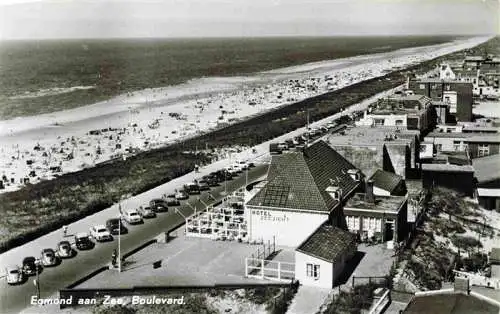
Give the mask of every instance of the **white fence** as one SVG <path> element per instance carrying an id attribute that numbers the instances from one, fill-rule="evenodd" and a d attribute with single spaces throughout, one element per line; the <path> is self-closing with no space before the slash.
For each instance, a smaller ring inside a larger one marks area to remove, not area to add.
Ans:
<path id="1" fill-rule="evenodd" d="M 251 258 L 247 257 L 245 260 L 245 276 L 252 278 L 265 279 L 283 281 L 289 281 L 294 279 L 295 275 L 295 264 L 293 263 L 278 261 L 268 260 L 261 258 Z"/>
<path id="2" fill-rule="evenodd" d="M 185 230 L 186 236 L 193 237 L 210 238 L 216 240 L 237 240 L 247 242 L 248 236 L 247 222 L 244 213 L 244 192 L 239 190 L 225 198 L 222 205 L 218 207 L 209 206 L 206 210 L 198 212 L 186 218 Z"/>

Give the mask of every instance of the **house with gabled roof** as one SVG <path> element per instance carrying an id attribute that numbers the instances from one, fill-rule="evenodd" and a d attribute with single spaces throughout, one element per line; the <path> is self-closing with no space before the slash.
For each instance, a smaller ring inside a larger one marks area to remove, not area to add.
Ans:
<path id="1" fill-rule="evenodd" d="M 311 234 L 305 241 L 301 243 L 295 251 L 295 278 L 305 285 L 331 289 L 334 285 L 347 264 L 354 256 L 357 251 L 357 245 L 355 236 L 351 233 L 338 227 L 333 226 L 328 223 L 324 223 Z"/>
<path id="2" fill-rule="evenodd" d="M 360 188 L 363 177 L 362 173 L 353 165 L 323 141 L 319 141 L 297 152 L 290 152 L 280 155 L 273 155 L 267 177 L 267 182 L 245 205 L 248 222 L 250 240 L 274 240 L 277 245 L 296 247 L 308 237 L 320 226 L 327 221 L 334 226 L 342 226 L 345 222 L 342 213 L 342 207 L 346 200 Z"/>
<path id="3" fill-rule="evenodd" d="M 404 179 L 400 176 L 392 172 L 381 170 L 383 169 L 377 169 L 373 175 L 368 179 L 373 181 L 373 191 L 374 195 L 381 196 L 406 196 L 407 191 Z"/>

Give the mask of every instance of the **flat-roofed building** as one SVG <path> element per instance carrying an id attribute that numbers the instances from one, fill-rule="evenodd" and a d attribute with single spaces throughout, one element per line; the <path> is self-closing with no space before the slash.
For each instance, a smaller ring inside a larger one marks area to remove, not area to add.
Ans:
<path id="1" fill-rule="evenodd" d="M 430 142 L 435 145 L 437 152 L 444 151 L 467 151 L 472 159 L 486 156 L 499 154 L 500 150 L 500 133 L 489 134 L 485 133 L 484 134 L 464 132 L 459 133 L 455 132 L 446 133 L 444 132 L 431 132 L 424 139 L 425 142 Z"/>
<path id="2" fill-rule="evenodd" d="M 477 194 L 480 205 L 487 209 L 500 209 L 500 155 L 494 155 L 490 156 L 473 159 L 473 165 L 477 182 Z"/>
<path id="3" fill-rule="evenodd" d="M 439 164 L 427 163 L 422 165 L 422 181 L 424 189 L 431 189 L 437 187 L 443 187 L 451 189 L 470 197 L 474 196 L 475 185 L 474 182 L 474 168 L 470 165 Z"/>
<path id="4" fill-rule="evenodd" d="M 457 121 L 472 121 L 473 117 L 472 113 L 473 103 L 473 83 L 455 80 L 442 80 L 438 78 L 422 78 L 418 79 L 414 78 L 410 78 L 408 82 L 408 88 L 412 90 L 415 94 L 427 96 L 433 100 L 446 102 L 450 104 L 450 113 L 455 115 Z"/>
<path id="5" fill-rule="evenodd" d="M 434 106 L 431 99 L 422 95 L 395 95 L 385 98 L 380 99 L 371 107 L 373 108 L 369 113 L 365 113 L 364 117 L 360 120 L 356 122 L 356 126 L 375 127 L 397 127 L 412 130 L 417 130 L 421 132 L 427 132 L 435 127 L 437 118 Z"/>
<path id="6" fill-rule="evenodd" d="M 404 240 L 408 233 L 407 210 L 407 200 L 406 196 L 375 196 L 373 189 L 373 181 L 369 180 L 366 183 L 365 193 L 357 193 L 349 199 L 344 207 L 344 213 L 348 229 L 352 232 L 360 235 L 361 239 L 375 238 L 382 242 L 393 241 L 398 242 Z"/>
<path id="7" fill-rule="evenodd" d="M 326 138 L 327 143 L 364 173 L 365 175 L 370 176 L 378 169 L 393 172 L 405 178 L 408 172 L 418 167 L 419 161 L 418 157 L 420 132 L 417 130 L 407 130 L 387 127 L 383 128 L 365 127 L 347 128 L 342 134 L 331 134 Z"/>

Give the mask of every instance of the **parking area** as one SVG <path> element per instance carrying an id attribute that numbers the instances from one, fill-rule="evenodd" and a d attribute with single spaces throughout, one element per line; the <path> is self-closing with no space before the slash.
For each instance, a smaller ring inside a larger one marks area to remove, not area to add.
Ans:
<path id="1" fill-rule="evenodd" d="M 245 278 L 245 257 L 250 256 L 259 246 L 232 241 L 217 241 L 209 239 L 184 237 L 184 228 L 180 228 L 174 233 L 174 237 L 169 243 L 156 243 L 127 258 L 121 273 L 114 269 L 108 270 L 96 276 L 81 284 L 76 288 L 129 288 L 133 286 L 150 285 L 201 285 L 249 283 L 259 283 L 264 282 L 257 279 Z M 153 263 L 161 260 L 161 267 L 153 269 Z"/>

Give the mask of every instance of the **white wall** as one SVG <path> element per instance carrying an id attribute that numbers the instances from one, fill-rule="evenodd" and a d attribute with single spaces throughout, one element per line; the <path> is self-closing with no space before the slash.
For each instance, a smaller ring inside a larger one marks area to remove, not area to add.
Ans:
<path id="1" fill-rule="evenodd" d="M 442 98 L 442 101 L 450 104 L 450 113 L 456 113 L 457 101 L 457 92 L 453 91 L 444 91 Z"/>
<path id="2" fill-rule="evenodd" d="M 258 240 L 262 239 L 267 242 L 268 240 L 272 241 L 274 236 L 276 240 L 276 244 L 286 246 L 297 247 L 322 224 L 329 218 L 326 213 L 319 214 L 311 213 L 303 213 L 274 210 L 250 209 L 251 205 L 246 208 L 247 218 L 249 222 L 248 227 L 250 231 L 249 234 L 251 240 Z"/>
<path id="3" fill-rule="evenodd" d="M 332 264 L 325 261 L 305 254 L 300 252 L 295 251 L 295 279 L 299 280 L 299 283 L 306 286 L 312 286 L 331 289 L 333 286 L 334 281 L 333 266 Z M 319 274 L 319 278 L 315 279 L 307 276 L 307 263 L 310 263 L 320 265 Z"/>
<path id="4" fill-rule="evenodd" d="M 396 126 L 396 120 L 401 120 L 401 124 L 397 125 L 405 129 L 407 126 L 407 116 L 406 114 L 400 115 L 389 114 L 385 115 L 369 114 L 368 115 L 360 120 L 355 122 L 356 126 L 374 126 L 375 124 L 375 119 L 383 119 L 384 121 L 383 127 L 384 126 Z"/>
<path id="5" fill-rule="evenodd" d="M 375 186 L 374 185 L 373 190 L 374 195 L 379 196 L 390 196 L 390 192 L 382 189 Z"/>

